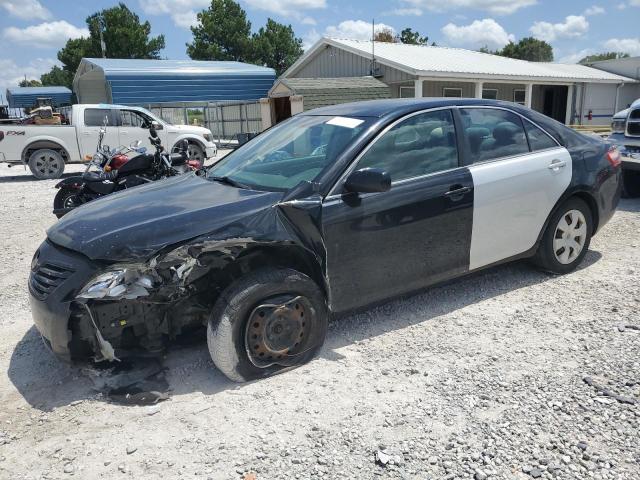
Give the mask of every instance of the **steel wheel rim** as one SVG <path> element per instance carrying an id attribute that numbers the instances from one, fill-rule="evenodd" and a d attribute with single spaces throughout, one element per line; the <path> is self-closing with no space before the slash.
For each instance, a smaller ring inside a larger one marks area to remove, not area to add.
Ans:
<path id="1" fill-rule="evenodd" d="M 313 308 L 309 300 L 305 297 L 290 294 L 271 297 L 266 299 L 253 309 L 248 318 L 245 333 L 245 347 L 250 360 L 256 367 L 265 368 L 280 363 L 287 364 L 289 359 L 302 351 L 308 337 L 313 318 Z"/>
<path id="2" fill-rule="evenodd" d="M 585 217 L 581 211 L 573 209 L 568 211 L 562 216 L 557 224 L 553 240 L 553 249 L 556 260 L 562 264 L 567 265 L 572 263 L 579 257 L 583 250 L 586 240 L 587 230 L 587 226 Z"/>
<path id="3" fill-rule="evenodd" d="M 57 172 L 60 169 L 59 160 L 56 156 L 49 154 L 43 154 L 37 157 L 35 162 L 36 170 L 45 175 L 51 175 Z"/>

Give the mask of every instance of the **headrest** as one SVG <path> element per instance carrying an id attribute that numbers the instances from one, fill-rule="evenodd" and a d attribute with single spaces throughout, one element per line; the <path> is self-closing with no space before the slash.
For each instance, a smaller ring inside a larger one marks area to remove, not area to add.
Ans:
<path id="1" fill-rule="evenodd" d="M 519 131 L 518 127 L 512 123 L 508 122 L 504 122 L 497 124 L 493 131 L 493 136 L 496 141 L 500 143 L 511 143 L 515 134 Z"/>
<path id="2" fill-rule="evenodd" d="M 472 144 L 476 144 L 480 142 L 489 136 L 489 129 L 482 127 L 470 127 L 465 130 L 467 135 L 469 139 Z"/>

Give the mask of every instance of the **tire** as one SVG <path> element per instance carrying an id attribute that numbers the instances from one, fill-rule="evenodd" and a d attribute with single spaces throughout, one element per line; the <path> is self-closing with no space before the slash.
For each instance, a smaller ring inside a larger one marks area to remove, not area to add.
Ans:
<path id="1" fill-rule="evenodd" d="M 640 171 L 631 171 L 627 170 L 623 171 L 622 178 L 622 196 L 625 198 L 635 198 L 640 197 Z"/>
<path id="2" fill-rule="evenodd" d="M 187 160 L 197 160 L 200 164 L 204 164 L 205 158 L 205 152 L 203 148 L 198 143 L 193 141 L 189 141 L 187 151 Z M 172 148 L 172 153 L 180 152 L 179 145 L 180 141 L 177 145 Z"/>
<path id="3" fill-rule="evenodd" d="M 224 290 L 214 305 L 207 327 L 207 343 L 212 360 L 218 369 L 232 381 L 243 382 L 270 376 L 303 364 L 312 359 L 322 346 L 326 335 L 328 313 L 325 297 L 321 289 L 307 276 L 292 269 L 276 268 L 265 268 L 250 273 L 236 281 Z M 287 348 L 289 352 L 276 357 L 271 356 L 274 349 Z M 270 344 L 269 333 L 277 337 Z M 294 343 L 289 337 L 297 339 L 299 343 Z M 285 329 L 279 324 L 284 319 Z M 258 332 L 258 320 L 261 324 Z M 296 325 L 300 330 L 290 326 Z M 281 337 L 287 337 L 284 342 Z"/>
<path id="4" fill-rule="evenodd" d="M 78 194 L 76 189 L 72 189 L 68 187 L 62 187 L 56 194 L 54 198 L 54 210 L 58 210 L 71 207 L 75 208 L 85 203 Z M 55 213 L 56 217 L 60 218 L 66 214 L 64 213 Z"/>
<path id="5" fill-rule="evenodd" d="M 593 217 L 589 206 L 581 199 L 574 197 L 569 199 L 556 210 L 551 217 L 544 233 L 536 254 L 533 259 L 534 263 L 543 270 L 555 274 L 564 274 L 572 272 L 582 261 L 588 250 L 593 232 Z"/>
<path id="6" fill-rule="evenodd" d="M 29 158 L 28 163 L 30 169 L 33 175 L 39 180 L 46 179 L 56 179 L 61 177 L 64 171 L 65 165 L 64 159 L 60 153 L 54 150 L 48 149 L 40 149 L 32 153 Z"/>

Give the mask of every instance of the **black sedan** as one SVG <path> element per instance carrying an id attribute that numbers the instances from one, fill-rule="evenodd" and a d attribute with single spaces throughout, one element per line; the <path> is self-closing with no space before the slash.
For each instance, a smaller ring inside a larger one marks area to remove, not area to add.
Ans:
<path id="1" fill-rule="evenodd" d="M 166 343 L 188 329 L 206 325 L 209 349 L 216 366 L 235 382 L 263 377 L 310 360 L 324 342 L 328 317 L 507 261 L 530 257 L 541 269 L 558 274 L 572 272 L 585 257 L 591 237 L 613 216 L 620 194 L 620 161 L 618 152 L 607 143 L 581 135 L 536 112 L 511 103 L 468 99 L 379 100 L 324 108 L 293 117 L 256 137 L 210 168 L 206 177 L 185 175 L 122 192 L 85 205 L 55 223 L 33 258 L 29 287 L 34 324 L 55 353 L 66 359 L 112 360 L 141 351 L 160 351 Z"/>

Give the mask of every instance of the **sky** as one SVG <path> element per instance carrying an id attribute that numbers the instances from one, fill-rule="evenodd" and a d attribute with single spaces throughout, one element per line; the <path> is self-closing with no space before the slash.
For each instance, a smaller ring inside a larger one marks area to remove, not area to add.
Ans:
<path id="1" fill-rule="evenodd" d="M 476 49 L 485 46 L 496 49 L 526 36 L 533 36 L 552 43 L 556 62 L 574 63 L 589 54 L 605 51 L 624 51 L 634 56 L 640 56 L 640 38 L 637 26 L 640 20 L 640 0 L 305 0 L 240 0 L 255 31 L 270 17 L 282 23 L 290 23 L 307 48 L 323 36 L 363 39 L 370 39 L 372 18 L 379 28 L 388 27 L 397 33 L 408 26 L 440 45 Z M 85 18 L 96 11 L 116 5 L 118 1 L 98 0 L 0 0 L 0 95 L 4 95 L 6 87 L 16 85 L 23 78 L 37 78 L 57 63 L 56 54 L 68 39 L 88 35 Z M 196 21 L 196 13 L 209 5 L 211 0 L 123 0 L 127 6 L 152 25 L 152 34 L 165 34 L 166 47 L 161 53 L 163 57 L 171 59 L 187 59 L 185 44 L 191 40 L 190 26 Z"/>

